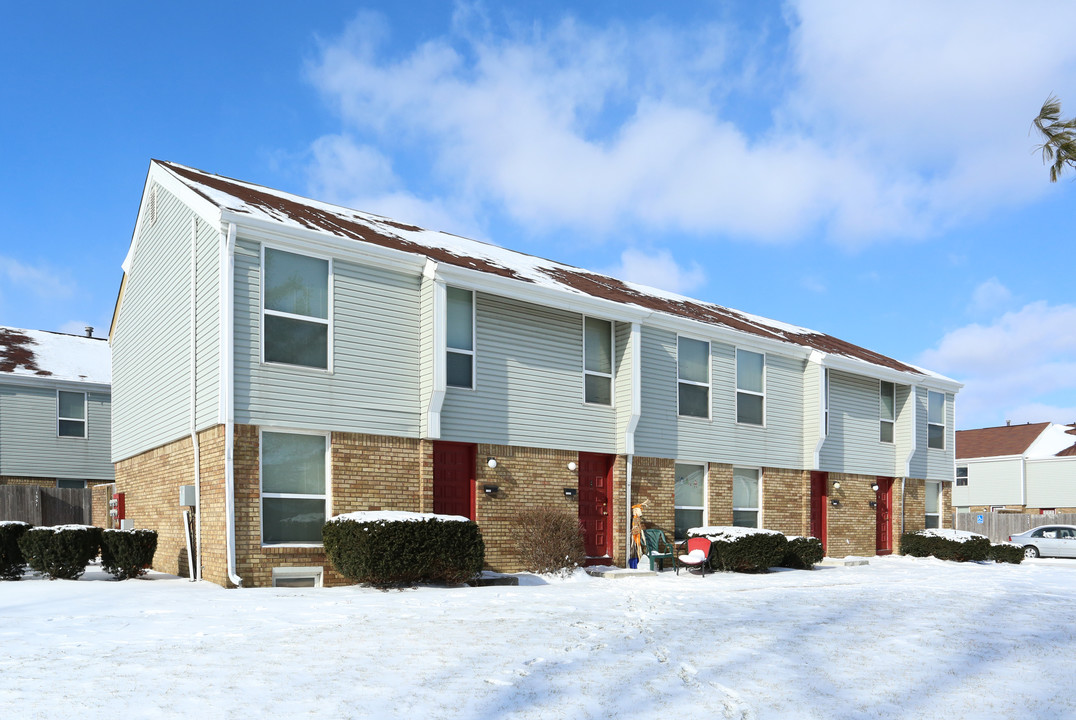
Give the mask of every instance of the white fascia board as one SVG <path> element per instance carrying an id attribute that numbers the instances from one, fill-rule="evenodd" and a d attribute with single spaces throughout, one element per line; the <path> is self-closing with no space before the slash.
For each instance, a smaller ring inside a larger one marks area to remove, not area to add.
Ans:
<path id="1" fill-rule="evenodd" d="M 965 385 L 956 381 L 938 376 L 906 372 L 841 355 L 827 354 L 822 362 L 824 366 L 835 370 L 878 379 L 903 385 L 918 386 L 937 391 L 956 393 Z"/>
<path id="2" fill-rule="evenodd" d="M 1063 463 L 1067 462 L 1076 464 L 1076 456 L 1062 456 L 1058 457 L 1053 457 L 1031 458 L 1026 459 L 1028 464 L 1052 463 Z"/>
<path id="3" fill-rule="evenodd" d="M 37 389 L 44 388 L 51 388 L 83 392 L 93 392 L 111 394 L 111 384 L 103 383 L 62 379 L 45 376 L 27 376 L 11 375 L 0 377 L 0 385 L 8 385 L 30 387 Z"/>
<path id="4" fill-rule="evenodd" d="M 1021 454 L 1012 454 L 1013 455 L 983 457 L 977 458 L 956 458 L 955 461 L 957 465 L 959 465 L 971 462 L 978 463 L 984 463 L 1020 460 L 1025 457 Z"/>

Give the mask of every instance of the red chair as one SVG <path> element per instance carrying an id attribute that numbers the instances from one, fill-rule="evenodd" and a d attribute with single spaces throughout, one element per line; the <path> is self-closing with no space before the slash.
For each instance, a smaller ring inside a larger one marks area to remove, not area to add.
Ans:
<path id="1" fill-rule="evenodd" d="M 701 568 L 703 577 L 710 566 L 709 557 L 711 543 L 709 539 L 701 537 L 692 537 L 680 546 L 681 554 L 676 559 L 674 567 L 677 575 L 681 566 L 691 569 L 696 567 Z"/>

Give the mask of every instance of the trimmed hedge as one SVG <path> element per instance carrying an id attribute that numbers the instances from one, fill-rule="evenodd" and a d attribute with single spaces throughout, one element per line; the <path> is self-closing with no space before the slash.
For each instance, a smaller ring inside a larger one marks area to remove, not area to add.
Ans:
<path id="1" fill-rule="evenodd" d="M 523 568 L 529 572 L 544 574 L 553 573 L 567 575 L 585 563 L 586 555 L 581 525 L 577 513 L 553 508 L 538 508 L 518 514 L 517 520 L 517 535 L 528 540 L 519 546 Z"/>
<path id="2" fill-rule="evenodd" d="M 1007 543 L 992 545 L 990 549 L 990 558 L 996 562 L 1016 564 L 1021 563 L 1024 558 L 1024 547 Z"/>
<path id="3" fill-rule="evenodd" d="M 788 540 L 784 558 L 781 564 L 782 567 L 796 569 L 810 569 L 824 558 L 824 551 L 822 543 L 819 539 L 812 537 L 795 537 Z"/>
<path id="4" fill-rule="evenodd" d="M 715 570 L 750 573 L 755 572 L 766 572 L 769 568 L 780 566 L 784 560 L 788 542 L 784 535 L 776 533 L 752 533 L 731 539 L 713 538 L 709 557 L 711 568 Z"/>
<path id="5" fill-rule="evenodd" d="M 481 574 L 484 558 L 484 543 L 477 524 L 471 521 L 447 521 L 432 518 L 418 521 L 391 521 L 381 520 L 365 522 L 350 520 L 328 521 L 322 531 L 325 551 L 334 568 L 344 576 L 354 581 L 379 587 L 403 586 L 423 582 L 457 584 L 465 582 Z"/>
<path id="6" fill-rule="evenodd" d="M 26 566 L 25 560 L 17 542 L 25 532 L 31 528 L 30 524 L 18 521 L 0 522 L 0 580 L 19 580 Z"/>
<path id="7" fill-rule="evenodd" d="M 37 527 L 27 530 L 18 541 L 20 550 L 30 568 L 45 575 L 51 579 L 77 579 L 84 573 L 86 565 L 97 556 L 101 542 L 101 529 L 93 526 L 75 525 L 66 525 L 53 527 Z"/>
<path id="8" fill-rule="evenodd" d="M 146 529 L 130 530 L 105 529 L 101 537 L 101 563 L 104 570 L 112 575 L 118 580 L 124 580 L 144 575 L 151 564 L 157 547 L 158 535 L 156 531 Z"/>
<path id="9" fill-rule="evenodd" d="M 981 536 L 972 538 L 964 542 L 960 542 L 952 539 L 931 535 L 923 535 L 919 531 L 901 534 L 901 554 L 917 557 L 933 556 L 939 559 L 959 562 L 976 561 L 983 561 L 990 558 L 991 546 L 989 539 Z"/>

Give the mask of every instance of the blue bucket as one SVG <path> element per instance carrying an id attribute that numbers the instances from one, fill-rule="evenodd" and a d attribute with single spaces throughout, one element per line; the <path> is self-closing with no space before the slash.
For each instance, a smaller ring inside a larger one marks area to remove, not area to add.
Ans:
<path id="1" fill-rule="evenodd" d="M 628 562 L 629 568 L 632 569 L 637 569 L 638 565 L 638 558 L 630 558 Z"/>

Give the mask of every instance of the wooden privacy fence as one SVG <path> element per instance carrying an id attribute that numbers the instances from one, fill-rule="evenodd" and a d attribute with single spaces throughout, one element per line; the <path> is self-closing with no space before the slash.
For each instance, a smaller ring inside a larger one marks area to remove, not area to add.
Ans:
<path id="1" fill-rule="evenodd" d="M 1051 515 L 989 512 L 971 513 L 954 513 L 954 528 L 985 535 L 994 543 L 1007 541 L 1010 536 L 1042 525 L 1059 524 L 1076 525 L 1076 514 L 1059 514 Z M 978 517 L 982 517 L 983 523 L 978 522 Z"/>
<path id="2" fill-rule="evenodd" d="M 14 520 L 26 522 L 36 526 L 50 526 L 68 524 L 92 524 L 92 489 L 72 489 L 50 488 L 35 486 L 0 486 L 0 520 Z"/>

